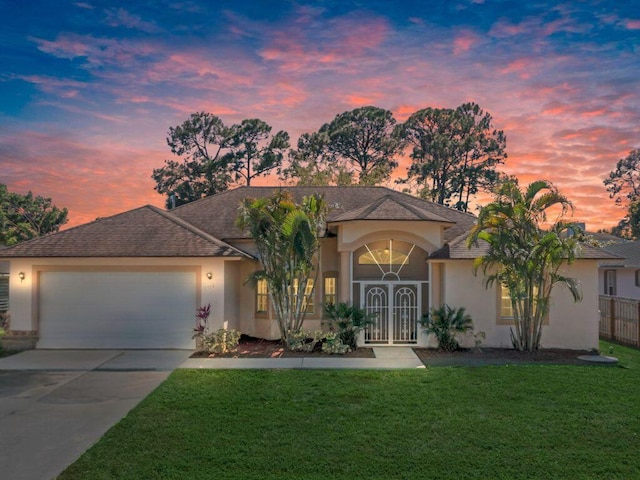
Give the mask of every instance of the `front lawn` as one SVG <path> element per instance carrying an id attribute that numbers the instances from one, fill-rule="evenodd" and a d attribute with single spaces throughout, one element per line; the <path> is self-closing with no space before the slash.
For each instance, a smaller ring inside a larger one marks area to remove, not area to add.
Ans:
<path id="1" fill-rule="evenodd" d="M 245 370 L 178 370 L 170 378 L 60 476 L 64 479 L 308 479 L 417 479 L 619 479 L 640 478 L 640 352 L 615 345 L 613 354 L 620 357 L 625 368 L 578 366 L 516 366 L 389 371 Z M 609 354 L 609 344 L 602 344 L 603 353 Z"/>

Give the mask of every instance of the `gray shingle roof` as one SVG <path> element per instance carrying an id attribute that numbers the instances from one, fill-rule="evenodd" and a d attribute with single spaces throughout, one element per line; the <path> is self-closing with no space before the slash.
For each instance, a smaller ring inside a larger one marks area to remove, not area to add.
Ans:
<path id="1" fill-rule="evenodd" d="M 345 220 L 340 218 L 348 213 L 357 216 L 358 210 L 362 215 L 379 200 L 381 209 L 373 215 L 388 215 L 392 209 L 403 215 L 412 216 L 414 220 L 418 216 L 430 217 L 431 221 L 452 222 L 451 227 L 446 229 L 444 235 L 446 242 L 469 230 L 475 222 L 475 216 L 383 187 L 375 186 L 312 186 L 308 187 L 284 186 L 282 187 L 242 187 L 205 198 L 179 207 L 170 211 L 175 215 L 218 238 L 228 241 L 235 239 L 247 238 L 247 234 L 238 228 L 235 224 L 238 208 L 244 198 L 259 198 L 271 195 L 278 190 L 288 190 L 298 203 L 303 197 L 317 193 L 323 196 L 330 209 L 327 219 L 328 223 Z M 373 208 L 371 213 L 378 209 Z"/>
<path id="2" fill-rule="evenodd" d="M 139 208 L 89 223 L 54 234 L 34 239 L 0 251 L 0 257 L 200 257 L 205 256 L 246 257 L 250 256 L 198 229 L 172 214 L 153 206 L 148 205 Z"/>
<path id="3" fill-rule="evenodd" d="M 618 261 L 607 262 L 606 266 L 614 266 L 635 267 L 640 268 L 640 241 L 633 241 L 635 242 L 622 243 L 607 245 L 602 249 L 618 257 Z"/>
<path id="4" fill-rule="evenodd" d="M 609 245 L 610 244 L 631 243 L 631 240 L 625 239 L 611 234 L 600 232 L 585 232 L 585 235 L 591 238 L 603 246 Z"/>
<path id="5" fill-rule="evenodd" d="M 429 258 L 438 259 L 474 259 L 485 254 L 487 252 L 488 244 L 483 241 L 479 241 L 477 246 L 473 246 L 467 249 L 466 242 L 469 232 L 464 232 L 453 240 L 447 243 L 441 248 L 432 254 L 431 254 Z"/>
<path id="6" fill-rule="evenodd" d="M 469 232 L 465 232 L 445 245 L 430 256 L 431 259 L 474 259 L 485 254 L 488 249 L 488 244 L 481 240 L 470 248 L 467 248 L 466 242 Z M 617 256 L 603 249 L 583 243 L 581 243 L 578 258 L 585 259 L 615 259 Z"/>

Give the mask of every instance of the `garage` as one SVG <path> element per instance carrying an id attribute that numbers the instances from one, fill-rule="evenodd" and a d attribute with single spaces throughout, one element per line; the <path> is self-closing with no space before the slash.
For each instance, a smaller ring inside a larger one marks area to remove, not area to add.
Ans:
<path id="1" fill-rule="evenodd" d="M 197 278 L 195 270 L 154 271 L 41 271 L 39 277 L 38 294 L 39 348 L 105 348 L 109 349 L 132 348 L 149 349 L 160 348 L 192 349 L 195 345 L 192 337 L 197 300 Z"/>

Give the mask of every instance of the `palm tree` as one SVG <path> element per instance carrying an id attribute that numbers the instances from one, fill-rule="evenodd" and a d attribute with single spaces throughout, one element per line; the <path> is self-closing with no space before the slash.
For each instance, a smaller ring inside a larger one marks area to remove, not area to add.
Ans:
<path id="1" fill-rule="evenodd" d="M 269 296 L 276 315 L 282 340 L 286 343 L 289 334 L 299 332 L 305 317 L 306 306 L 311 303 L 316 283 L 319 248 L 319 238 L 325 227 L 326 205 L 323 199 L 316 195 L 304 198 L 299 206 L 287 191 L 279 191 L 270 197 L 255 199 L 245 199 L 240 208 L 237 224 L 243 228 L 247 228 L 256 245 L 264 269 L 253 273 L 249 280 L 266 279 Z M 313 274 L 315 275 L 311 289 L 306 290 Z"/>
<path id="2" fill-rule="evenodd" d="M 494 201 L 481 209 L 477 223 L 471 231 L 467 241 L 469 247 L 483 241 L 488 244 L 488 252 L 474 261 L 474 274 L 482 267 L 487 288 L 497 282 L 508 289 L 513 310 L 514 326 L 510 334 L 515 349 L 533 351 L 539 349 L 543 322 L 549 311 L 551 291 L 554 285 L 560 283 L 567 286 L 575 301 L 582 300 L 576 279 L 561 275 L 560 268 L 564 265 L 569 265 L 575 260 L 579 246 L 577 239 L 570 233 L 579 231 L 579 227 L 574 223 L 564 221 L 562 217 L 574 209 L 571 202 L 548 181 L 540 180 L 532 183 L 522 191 L 516 181 L 507 181 L 497 188 Z M 547 224 L 547 212 L 551 209 L 559 209 L 559 215 L 549 229 L 542 228 Z"/>
<path id="3" fill-rule="evenodd" d="M 447 351 L 456 351 L 459 347 L 459 343 L 456 338 L 456 334 L 461 333 L 465 333 L 473 329 L 472 319 L 465 311 L 465 307 L 453 308 L 446 304 L 437 308 L 432 308 L 430 312 L 423 316 L 422 324 L 425 332 L 428 334 L 432 334 L 438 339 L 438 348 Z"/>

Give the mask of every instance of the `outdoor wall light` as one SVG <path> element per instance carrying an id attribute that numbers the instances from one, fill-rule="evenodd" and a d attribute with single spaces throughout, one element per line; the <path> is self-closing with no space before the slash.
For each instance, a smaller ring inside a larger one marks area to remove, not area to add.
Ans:
<path id="1" fill-rule="evenodd" d="M 23 272 L 19 272 L 18 276 L 22 282 L 23 280 L 24 282 L 25 277 L 25 273 Z"/>
<path id="2" fill-rule="evenodd" d="M 213 276 L 211 272 L 207 272 L 206 275 L 209 280 L 211 280 Z"/>

